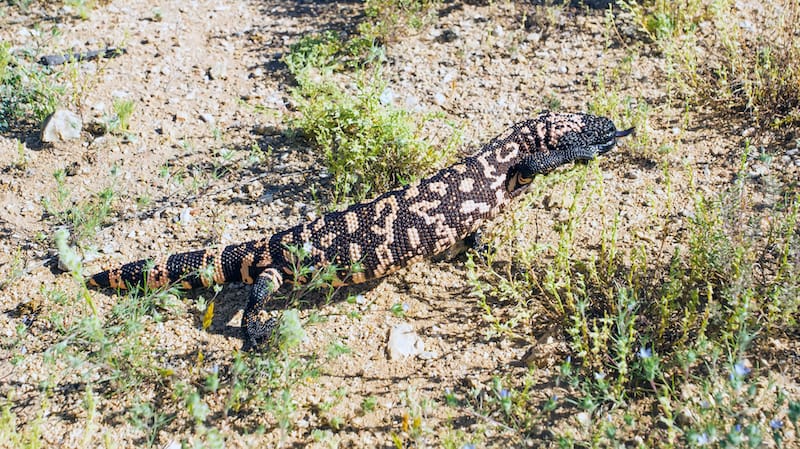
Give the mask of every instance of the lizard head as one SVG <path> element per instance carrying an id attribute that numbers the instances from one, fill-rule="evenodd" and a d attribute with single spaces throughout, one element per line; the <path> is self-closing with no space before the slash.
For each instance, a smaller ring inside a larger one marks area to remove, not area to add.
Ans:
<path id="1" fill-rule="evenodd" d="M 612 121 L 605 117 L 582 114 L 556 114 L 544 113 L 540 117 L 544 122 L 544 128 L 537 128 L 537 132 L 543 137 L 548 150 L 562 153 L 565 161 L 588 161 L 611 150 L 616 144 L 616 139 L 627 136 L 632 133 L 635 129 L 618 130 Z"/>
<path id="2" fill-rule="evenodd" d="M 617 139 L 631 134 L 635 129 L 618 130 L 613 122 L 605 117 L 583 114 L 552 113 L 546 110 L 536 118 L 522 124 L 526 131 L 522 134 L 528 150 L 509 171 L 507 189 L 512 191 L 530 182 L 536 174 L 546 173 L 568 162 L 586 162 L 611 150 L 616 144 Z"/>

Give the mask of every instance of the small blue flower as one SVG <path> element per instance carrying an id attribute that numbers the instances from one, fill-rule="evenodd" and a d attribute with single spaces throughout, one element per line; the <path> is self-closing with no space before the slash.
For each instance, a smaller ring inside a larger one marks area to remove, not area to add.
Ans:
<path id="1" fill-rule="evenodd" d="M 742 428 L 741 424 L 736 424 L 734 427 L 734 428 L 737 432 L 741 432 Z"/>
<path id="2" fill-rule="evenodd" d="M 307 241 L 303 244 L 303 248 L 304 252 L 309 253 L 312 251 L 313 247 L 312 243 Z"/>
<path id="3" fill-rule="evenodd" d="M 782 429 L 783 425 L 782 421 L 776 418 L 770 421 L 770 427 L 774 430 Z"/>
<path id="4" fill-rule="evenodd" d="M 507 399 L 510 397 L 510 393 L 507 389 L 503 388 L 499 393 L 500 398 L 503 399 Z"/>
<path id="5" fill-rule="evenodd" d="M 744 361 L 740 361 L 734 364 L 734 374 L 739 377 L 743 377 L 750 373 L 751 369 L 746 366 Z"/>
<path id="6" fill-rule="evenodd" d="M 652 350 L 649 348 L 645 347 L 641 347 L 638 353 L 639 358 L 642 359 L 647 359 L 651 357 L 652 355 Z"/>
<path id="7" fill-rule="evenodd" d="M 466 443 L 460 447 L 462 448 L 460 449 L 476 449 L 476 446 L 472 443 Z"/>
<path id="8" fill-rule="evenodd" d="M 700 434 L 696 435 L 696 443 L 701 446 L 706 445 L 710 442 L 708 435 L 705 433 Z"/>
<path id="9" fill-rule="evenodd" d="M 603 380 L 606 376 L 601 370 L 601 372 L 596 372 L 594 375 L 595 380 L 599 381 Z"/>

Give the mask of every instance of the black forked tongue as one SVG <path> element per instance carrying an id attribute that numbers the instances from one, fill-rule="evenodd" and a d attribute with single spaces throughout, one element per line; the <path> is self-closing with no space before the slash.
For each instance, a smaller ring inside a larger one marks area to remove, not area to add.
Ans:
<path id="1" fill-rule="evenodd" d="M 619 138 L 627 136 L 634 132 L 635 129 L 636 128 L 632 127 L 628 129 L 621 131 L 617 130 L 615 134 L 615 138 Z"/>

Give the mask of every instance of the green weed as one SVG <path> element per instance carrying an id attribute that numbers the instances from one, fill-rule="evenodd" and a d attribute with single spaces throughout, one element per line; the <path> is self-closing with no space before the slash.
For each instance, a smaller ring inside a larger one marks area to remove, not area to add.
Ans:
<path id="1" fill-rule="evenodd" d="M 322 152 L 326 168 L 332 177 L 334 201 L 338 202 L 360 200 L 418 178 L 451 157 L 455 142 L 451 142 L 442 149 L 437 149 L 419 136 L 419 126 L 432 117 L 416 117 L 405 111 L 381 102 L 381 96 L 387 86 L 381 77 L 379 67 L 368 68 L 381 63 L 382 51 L 374 42 L 358 37 L 343 42 L 331 32 L 320 36 L 308 36 L 296 43 L 284 59 L 299 85 L 294 92 L 300 116 L 294 122 L 294 126 Z M 345 88 L 335 75 L 337 69 L 349 65 L 355 68 L 353 77 L 357 82 L 350 88 Z"/>
<path id="2" fill-rule="evenodd" d="M 65 92 L 65 88 L 56 83 L 58 76 L 48 69 L 30 65 L 15 55 L 11 54 L 11 44 L 0 41 L 0 131 L 18 127 L 18 122 L 29 122 L 40 123 L 50 114 L 55 111 L 61 97 Z"/>
<path id="3" fill-rule="evenodd" d="M 794 1 L 785 1 L 767 5 L 756 13 L 759 27 L 754 27 L 749 17 L 741 15 L 735 3 L 729 0 L 716 0 L 712 2 L 693 0 L 672 1 L 654 0 L 641 3 L 626 1 L 619 2 L 621 7 L 631 13 L 639 28 L 647 34 L 661 52 L 665 60 L 665 74 L 668 80 L 669 98 L 675 98 L 690 106 L 709 104 L 716 105 L 720 111 L 737 110 L 760 123 L 779 127 L 791 125 L 800 118 L 800 41 L 793 30 L 800 13 L 800 6 Z"/>
<path id="4" fill-rule="evenodd" d="M 75 240 L 81 243 L 91 238 L 108 217 L 111 211 L 115 193 L 111 187 L 103 189 L 95 194 L 88 200 L 77 202 L 70 199 L 71 191 L 66 185 L 66 171 L 60 168 L 53 173 L 56 182 L 55 197 L 46 196 L 42 198 L 42 203 L 45 210 L 53 219 L 56 225 L 66 225 L 73 231 Z"/>
<path id="5" fill-rule="evenodd" d="M 135 103 L 133 100 L 115 99 L 113 103 L 113 114 L 106 117 L 104 121 L 104 125 L 108 133 L 125 135 L 130 133 L 130 120 L 135 108 Z"/>
<path id="6" fill-rule="evenodd" d="M 43 426 L 44 422 L 42 412 L 30 422 L 18 422 L 18 416 L 12 411 L 13 395 L 9 394 L 0 407 L 0 440 L 14 448 L 38 449 L 45 447 L 42 441 Z M 40 410 L 44 410 L 46 405 L 42 404 Z"/>
<path id="7" fill-rule="evenodd" d="M 77 17 L 83 20 L 87 20 L 90 18 L 91 12 L 97 5 L 95 0 L 64 0 L 64 5 L 70 8 Z"/>
<path id="8" fill-rule="evenodd" d="M 789 406 L 785 390 L 774 384 L 760 366 L 750 366 L 751 353 L 773 335 L 796 332 L 800 282 L 800 238 L 796 232 L 800 198 L 795 193 L 777 197 L 770 207 L 755 207 L 749 199 L 752 193 L 744 175 L 720 195 L 696 194 L 685 237 L 666 258 L 652 258 L 654 251 L 635 244 L 628 257 L 621 257 L 618 217 L 603 228 L 598 255 L 578 258 L 575 254 L 575 235 L 589 204 L 604 204 L 599 174 L 576 169 L 566 174 L 573 189 L 561 205 L 567 215 L 555 225 L 559 240 L 554 246 L 520 245 L 521 224 L 513 216 L 501 225 L 499 249 L 489 252 L 487 267 L 479 267 L 469 258 L 467 265 L 469 284 L 481 303 L 491 332 L 515 335 L 533 316 L 550 318 L 563 328 L 571 356 L 560 366 L 560 380 L 570 387 L 571 397 L 541 403 L 529 395 L 527 381 L 496 384 L 488 390 L 506 392 L 472 407 L 526 433 L 553 411 L 563 407 L 581 410 L 579 426 L 558 436 L 558 440 L 569 447 L 582 441 L 614 446 L 632 435 L 662 435 L 642 442 L 652 445 L 662 437 L 671 444 L 690 447 L 739 441 L 742 446 L 755 447 L 770 438 L 777 445 L 785 436 Z M 633 407 L 656 408 L 655 419 L 666 424 L 666 429 L 638 428 L 626 422 L 624 411 Z M 494 264 L 495 256 L 510 251 L 511 264 Z M 501 313 L 492 305 L 497 301 L 512 303 L 512 308 Z M 546 183 L 554 176 L 544 181 L 534 180 L 534 193 Z M 746 172 L 747 150 L 739 172 Z M 517 245 L 504 249 L 506 238 Z M 748 414 L 746 410 L 758 410 L 758 418 Z M 536 301 L 544 301 L 544 307 L 535 307 Z"/>
<path id="9" fill-rule="evenodd" d="M 430 22 L 436 6 L 440 4 L 440 0 L 366 0 L 365 12 L 369 20 L 360 24 L 360 32 L 383 40 L 387 40 L 403 34 L 400 30 L 409 28 L 414 29 L 421 29 L 426 23 Z"/>

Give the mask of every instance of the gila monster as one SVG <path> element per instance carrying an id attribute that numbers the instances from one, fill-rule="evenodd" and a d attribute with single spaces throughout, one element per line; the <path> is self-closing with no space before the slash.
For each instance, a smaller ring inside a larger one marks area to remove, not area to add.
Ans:
<path id="1" fill-rule="evenodd" d="M 340 211 L 330 212 L 316 219 L 263 238 L 218 249 L 206 249 L 171 255 L 165 259 L 141 260 L 93 275 L 88 279 L 89 285 L 122 289 L 145 283 L 152 288 L 178 282 L 187 289 L 215 284 L 241 281 L 253 285 L 244 313 L 242 327 L 245 347 L 258 347 L 268 340 L 278 320 L 265 310 L 273 293 L 292 275 L 296 257 L 289 247 L 303 247 L 308 254 L 306 262 L 318 269 L 334 263 L 342 284 L 357 284 L 386 275 L 421 260 L 438 254 L 477 231 L 481 224 L 494 217 L 525 189 L 536 174 L 546 173 L 568 162 L 589 160 L 612 149 L 617 139 L 631 133 L 633 128 L 619 132 L 612 121 L 606 118 L 583 114 L 566 114 L 545 112 L 532 119 L 516 123 L 473 155 L 424 179 Z M 349 267 L 360 266 L 361 270 L 353 272 Z"/>

